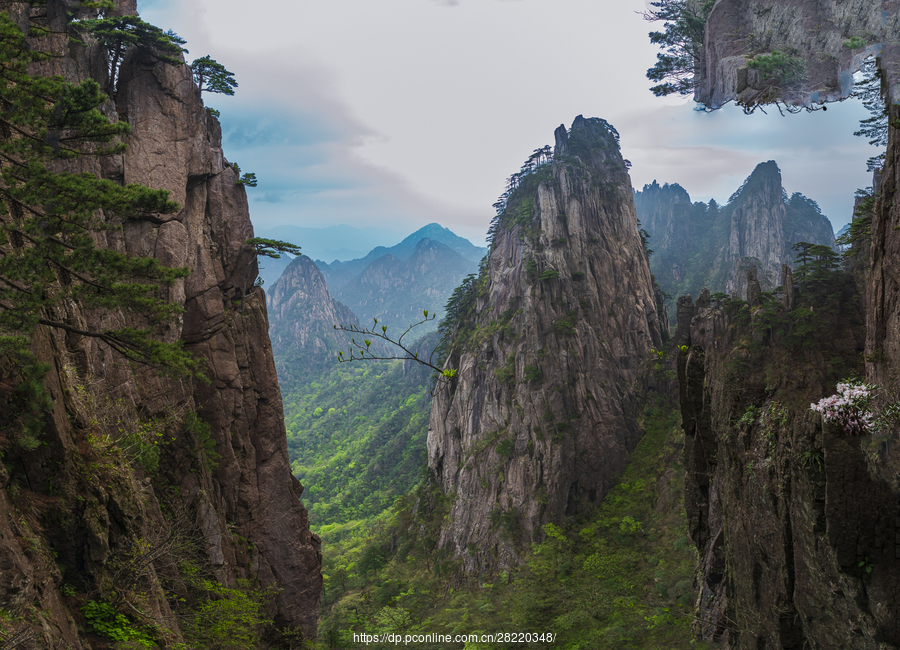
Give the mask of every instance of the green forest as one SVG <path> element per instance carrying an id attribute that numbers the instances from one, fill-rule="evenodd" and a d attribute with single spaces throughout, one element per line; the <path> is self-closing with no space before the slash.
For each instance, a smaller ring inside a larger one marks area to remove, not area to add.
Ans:
<path id="1" fill-rule="evenodd" d="M 353 633 L 448 634 L 452 635 L 503 632 L 555 633 L 554 646 L 574 649 L 638 647 L 699 648 L 691 639 L 694 599 L 692 579 L 697 553 L 687 534 L 682 498 L 683 472 L 680 457 L 683 443 L 675 405 L 661 396 L 653 396 L 640 419 L 646 433 L 622 477 L 598 509 L 560 524 L 544 526 L 545 539 L 525 549 L 523 566 L 512 570 L 468 577 L 461 573 L 457 562 L 437 549 L 437 536 L 449 508 L 448 498 L 421 483 L 377 516 L 340 525 L 316 525 L 316 530 L 325 536 L 323 570 L 326 578 L 319 636 L 327 648 L 355 648 Z M 547 647 L 544 643 L 418 644 L 423 648 Z M 384 488 L 376 504 L 393 497 L 394 492 Z M 499 519 L 494 525 L 502 528 L 514 524 Z M 310 499 L 312 513 L 321 512 Z M 393 647 L 376 643 L 370 648 Z"/>

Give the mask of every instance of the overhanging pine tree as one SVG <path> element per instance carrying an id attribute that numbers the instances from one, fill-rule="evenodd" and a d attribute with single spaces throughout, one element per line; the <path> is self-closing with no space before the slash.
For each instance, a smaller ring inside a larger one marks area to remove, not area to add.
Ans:
<path id="1" fill-rule="evenodd" d="M 98 156 L 122 152 L 121 136 L 130 130 L 126 123 L 112 123 L 96 109 L 105 99 L 97 82 L 90 80 L 74 85 L 58 77 L 34 76 L 28 73 L 29 64 L 48 59 L 49 55 L 29 49 L 18 26 L 4 13 L 0 13 L 0 353 L 23 365 L 30 361 L 29 342 L 39 325 L 52 327 L 99 339 L 132 360 L 163 365 L 176 372 L 190 372 L 197 364 L 178 344 L 163 343 L 152 336 L 153 325 L 168 320 L 180 311 L 180 306 L 159 299 L 158 288 L 188 274 L 188 269 L 167 268 L 152 258 L 130 256 L 96 245 L 96 233 L 121 227 L 124 220 L 177 212 L 181 206 L 168 200 L 168 192 L 135 184 L 122 186 L 88 173 L 59 172 L 61 161 L 87 155 Z M 120 311 L 142 326 L 105 329 L 90 327 L 83 329 L 53 319 L 53 307 L 74 301 L 85 308 L 106 308 Z"/>
<path id="2" fill-rule="evenodd" d="M 238 85 L 232 72 L 228 71 L 225 67 L 207 55 L 207 56 L 194 60 L 191 64 L 192 76 L 202 95 L 204 91 L 232 96 Z"/>

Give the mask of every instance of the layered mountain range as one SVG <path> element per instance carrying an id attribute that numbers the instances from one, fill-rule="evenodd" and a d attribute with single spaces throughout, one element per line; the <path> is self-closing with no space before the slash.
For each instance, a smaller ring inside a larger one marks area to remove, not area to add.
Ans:
<path id="1" fill-rule="evenodd" d="M 704 287 L 714 293 L 723 292 L 745 298 L 747 270 L 755 266 L 762 290 L 771 290 L 780 285 L 782 263 L 793 265 L 796 255 L 791 246 L 800 241 L 831 246 L 835 241 L 831 223 L 814 202 L 798 192 L 788 196 L 783 188 L 780 171 L 774 160 L 759 164 L 726 204 L 692 202 L 686 190 L 676 184 L 648 184 L 635 193 L 635 203 L 639 220 L 650 236 L 649 245 L 654 251 L 650 261 L 651 270 L 663 291 L 673 297 L 688 294 L 696 297 Z"/>
<path id="2" fill-rule="evenodd" d="M 347 336 L 334 331 L 334 326 L 371 325 L 374 318 L 391 328 L 391 334 L 397 336 L 411 324 L 421 320 L 423 311 L 429 310 L 430 320 L 412 333 L 414 339 L 435 330 L 450 294 L 465 276 L 477 270 L 477 260 L 484 250 L 437 224 L 430 224 L 413 233 L 393 247 L 377 247 L 363 258 L 329 264 L 302 256 L 293 259 L 269 289 L 270 331 L 282 389 L 292 390 L 301 383 L 310 381 L 321 372 L 337 363 L 337 351 L 348 350 Z"/>

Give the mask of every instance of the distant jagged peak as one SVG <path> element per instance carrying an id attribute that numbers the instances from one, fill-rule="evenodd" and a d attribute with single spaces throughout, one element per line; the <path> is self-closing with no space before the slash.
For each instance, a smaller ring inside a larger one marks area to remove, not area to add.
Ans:
<path id="1" fill-rule="evenodd" d="M 445 244 L 439 241 L 427 237 L 423 237 L 417 243 L 414 250 L 414 254 L 422 250 L 431 250 L 433 249 L 444 250 L 455 255 L 459 255 Z"/>
<path id="2" fill-rule="evenodd" d="M 758 190 L 762 188 L 767 188 L 771 189 L 777 187 L 780 195 L 784 194 L 780 169 L 774 159 L 758 164 L 737 190 L 728 198 L 728 203 L 731 203 L 746 195 L 747 192 Z"/>
<path id="3" fill-rule="evenodd" d="M 667 183 L 660 185 L 655 178 L 650 184 L 645 184 L 640 191 L 635 190 L 635 194 L 644 194 L 649 195 L 658 194 L 667 195 L 671 194 L 680 199 L 690 202 L 690 197 L 687 191 L 679 183 Z"/>

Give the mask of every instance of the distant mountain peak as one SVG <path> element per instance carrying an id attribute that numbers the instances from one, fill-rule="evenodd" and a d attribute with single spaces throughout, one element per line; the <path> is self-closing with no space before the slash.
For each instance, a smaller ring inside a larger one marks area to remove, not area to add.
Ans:
<path id="1" fill-rule="evenodd" d="M 316 262 L 326 278 L 331 291 L 337 293 L 374 262 L 385 255 L 391 255 L 402 262 L 409 260 L 417 251 L 423 240 L 431 242 L 430 246 L 441 245 L 471 263 L 478 263 L 487 252 L 487 248 L 477 247 L 468 240 L 455 234 L 450 230 L 436 223 L 430 223 L 406 237 L 397 245 L 390 247 L 376 247 L 364 257 L 346 262 L 336 262 L 328 264 L 320 260 Z"/>

